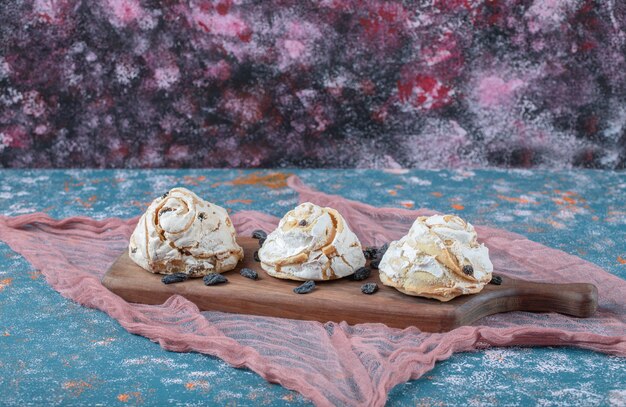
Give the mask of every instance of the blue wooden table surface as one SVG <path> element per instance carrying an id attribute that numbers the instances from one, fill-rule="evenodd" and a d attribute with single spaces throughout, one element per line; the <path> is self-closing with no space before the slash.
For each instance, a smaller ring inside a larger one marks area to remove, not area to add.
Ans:
<path id="1" fill-rule="evenodd" d="M 296 393 L 268 383 L 249 370 L 232 368 L 219 359 L 199 354 L 167 352 L 145 338 L 127 333 L 117 322 L 98 310 L 87 309 L 63 298 L 48 286 L 42 277 L 19 255 L 0 242 L 0 405 L 88 405 L 158 405 L 307 405 L 308 401 Z M 320 190 L 379 206 L 427 208 L 459 214 L 473 223 L 500 227 L 525 235 L 534 240 L 581 257 L 622 278 L 626 278 L 626 173 L 598 171 L 411 171 L 398 174 L 372 170 L 280 170 L 280 174 L 296 173 L 308 184 Z M 626 359 L 570 348 L 496 348 L 488 350 L 454 355 L 421 378 L 392 389 L 388 405 L 410 406 L 469 405 L 626 405 Z M 137 216 L 152 198 L 177 185 L 185 185 L 203 197 L 233 210 L 254 209 L 280 216 L 297 203 L 297 195 L 283 185 L 284 176 L 269 176 L 272 171 L 208 170 L 0 170 L 0 215 L 17 215 L 43 210 L 57 219 L 81 214 L 96 218 Z"/>

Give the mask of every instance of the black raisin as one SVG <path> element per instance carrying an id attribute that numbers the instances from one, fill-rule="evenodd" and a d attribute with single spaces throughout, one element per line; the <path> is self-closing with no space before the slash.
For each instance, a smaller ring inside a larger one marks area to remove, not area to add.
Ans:
<path id="1" fill-rule="evenodd" d="M 363 253 L 366 259 L 368 260 L 372 260 L 376 258 L 378 248 L 374 247 L 369 246 L 371 247 L 366 247 L 364 251 L 363 249 Z"/>
<path id="2" fill-rule="evenodd" d="M 305 226 L 307 225 L 307 221 L 303 219 L 304 220 L 300 220 L 299 225 L 300 226 L 304 227 Z"/>
<path id="3" fill-rule="evenodd" d="M 258 251 L 255 251 L 253 255 L 253 257 L 256 262 L 260 262 L 260 257 L 259 259 Z"/>
<path id="4" fill-rule="evenodd" d="M 351 280 L 356 281 L 361 281 L 367 279 L 370 275 L 371 271 L 370 269 L 365 267 L 360 267 L 362 268 L 357 269 L 350 277 Z"/>
<path id="5" fill-rule="evenodd" d="M 258 240 L 259 246 L 260 247 L 264 246 L 263 245 L 266 240 L 266 238 L 261 238 Z"/>
<path id="6" fill-rule="evenodd" d="M 378 260 L 372 260 L 369 265 L 370 265 L 370 267 L 374 269 L 378 269 L 379 267 L 380 260 L 376 259 Z"/>
<path id="7" fill-rule="evenodd" d="M 376 256 L 378 259 L 381 259 L 388 249 L 389 246 L 388 243 L 385 243 L 384 245 L 377 249 Z"/>
<path id="8" fill-rule="evenodd" d="M 258 274 L 256 271 L 249 268 L 243 268 L 240 270 L 240 274 L 244 277 L 254 280 L 257 280 L 258 278 Z"/>
<path id="9" fill-rule="evenodd" d="M 493 275 L 491 280 L 490 283 L 496 285 L 501 285 L 503 280 L 502 281 L 502 277 Z"/>
<path id="10" fill-rule="evenodd" d="M 315 282 L 311 280 L 309 280 L 299 286 L 294 288 L 292 292 L 299 294 L 305 294 L 311 292 L 315 287 Z"/>
<path id="11" fill-rule="evenodd" d="M 370 295 L 371 294 L 375 293 L 378 289 L 378 285 L 375 283 L 366 283 L 361 286 L 361 289 L 362 293 Z"/>
<path id="12" fill-rule="evenodd" d="M 212 273 L 205 276 L 204 275 L 203 281 L 205 285 L 209 286 L 218 284 L 225 283 L 229 280 L 228 279 L 222 275 L 217 273 Z"/>
<path id="13" fill-rule="evenodd" d="M 162 283 L 167 284 L 177 283 L 185 281 L 189 278 L 189 275 L 185 273 L 176 273 L 172 274 L 166 275 L 161 279 Z"/>
<path id="14" fill-rule="evenodd" d="M 252 237 L 256 239 L 266 238 L 267 237 L 267 233 L 265 231 L 261 230 L 256 230 L 252 232 Z"/>
<path id="15" fill-rule="evenodd" d="M 469 265 L 464 265 L 462 271 L 463 269 L 463 273 L 469 276 L 473 275 L 474 271 L 473 266 Z"/>
<path id="16" fill-rule="evenodd" d="M 198 214 L 197 218 L 201 221 L 202 221 L 206 218 L 206 214 L 202 212 Z"/>
<path id="17" fill-rule="evenodd" d="M 132 252 L 133 254 L 137 252 L 137 247 L 133 247 L 131 250 L 131 254 Z"/>

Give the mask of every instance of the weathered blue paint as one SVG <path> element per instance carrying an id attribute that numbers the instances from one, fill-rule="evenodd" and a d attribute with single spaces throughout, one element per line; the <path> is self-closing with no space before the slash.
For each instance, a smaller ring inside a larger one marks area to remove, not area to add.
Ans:
<path id="1" fill-rule="evenodd" d="M 4 244 L 0 248 L 0 404 L 124 405 L 128 404 L 163 405 L 303 405 L 309 402 L 297 394 L 266 382 L 248 370 L 231 368 L 218 359 L 199 354 L 167 352 L 145 338 L 129 334 L 104 313 L 79 306 L 54 292 L 27 262 Z M 284 170 L 298 175 L 308 184 L 323 191 L 380 206 L 401 206 L 427 207 L 446 212 L 456 212 L 472 222 L 505 228 L 594 262 L 615 275 L 626 279 L 626 265 L 619 261 L 626 258 L 626 173 L 598 171 L 546 172 L 538 171 L 411 171 L 400 175 L 371 170 Z M 390 394 L 389 405 L 626 405 L 626 360 L 583 350 L 564 348 L 505 348 L 454 355 L 420 379 L 396 387 Z M 57 218 L 79 215 L 95 217 L 129 217 L 141 214 L 142 204 L 176 185 L 186 185 L 202 196 L 235 211 L 245 209 L 261 210 L 279 216 L 296 203 L 297 195 L 287 188 L 270 189 L 262 185 L 232 185 L 227 182 L 250 174 L 239 170 L 179 170 L 127 171 L 73 170 L 69 171 L 5 170 L 0 171 L 0 215 L 15 215 L 42 210 Z M 228 201 L 244 199 L 251 203 Z"/>

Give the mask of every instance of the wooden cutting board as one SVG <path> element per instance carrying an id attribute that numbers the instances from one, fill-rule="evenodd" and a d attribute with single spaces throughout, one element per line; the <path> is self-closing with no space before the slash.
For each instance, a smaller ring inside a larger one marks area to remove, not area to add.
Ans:
<path id="1" fill-rule="evenodd" d="M 179 294 L 196 304 L 200 310 L 209 310 L 319 321 L 345 321 L 351 324 L 374 322 L 383 323 L 391 327 L 404 328 L 414 325 L 423 331 L 434 332 L 448 331 L 460 326 L 470 324 L 482 317 L 496 313 L 512 311 L 555 312 L 580 317 L 592 316 L 597 308 L 597 288 L 591 284 L 554 284 L 536 283 L 504 277 L 501 285 L 488 284 L 479 294 L 458 297 L 445 303 L 435 300 L 408 296 L 382 284 L 379 280 L 377 270 L 373 270 L 370 277 L 363 281 L 352 281 L 345 279 L 317 283 L 315 290 L 307 294 L 296 294 L 291 290 L 303 282 L 277 279 L 267 275 L 253 259 L 253 254 L 258 248 L 258 240 L 241 236 L 238 240 L 245 252 L 245 258 L 236 269 L 225 273 L 229 283 L 205 287 L 201 278 L 192 279 L 179 283 L 166 285 L 161 282 L 162 275 L 157 275 L 147 272 L 132 261 L 126 252 L 119 257 L 103 278 L 103 285 L 129 302 L 149 304 L 161 304 L 174 294 Z M 258 271 L 259 279 L 255 281 L 242 277 L 238 272 L 244 266 Z M 378 283 L 379 291 L 372 295 L 364 295 L 359 288 L 366 282 Z"/>

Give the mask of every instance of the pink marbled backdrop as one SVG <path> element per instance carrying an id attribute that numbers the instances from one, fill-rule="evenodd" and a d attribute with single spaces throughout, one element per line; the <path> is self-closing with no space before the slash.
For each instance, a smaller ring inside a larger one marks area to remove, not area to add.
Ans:
<path id="1" fill-rule="evenodd" d="M 51 0 L 18 0 L 0 4 L 0 165 L 4 167 L 234 167 L 478 167 L 489 166 L 567 168 L 571 167 L 626 168 L 626 3 L 619 0 L 496 0 L 370 1 L 352 0 L 294 1 L 200 0 L 178 1 L 121 0 L 87 1 Z"/>

